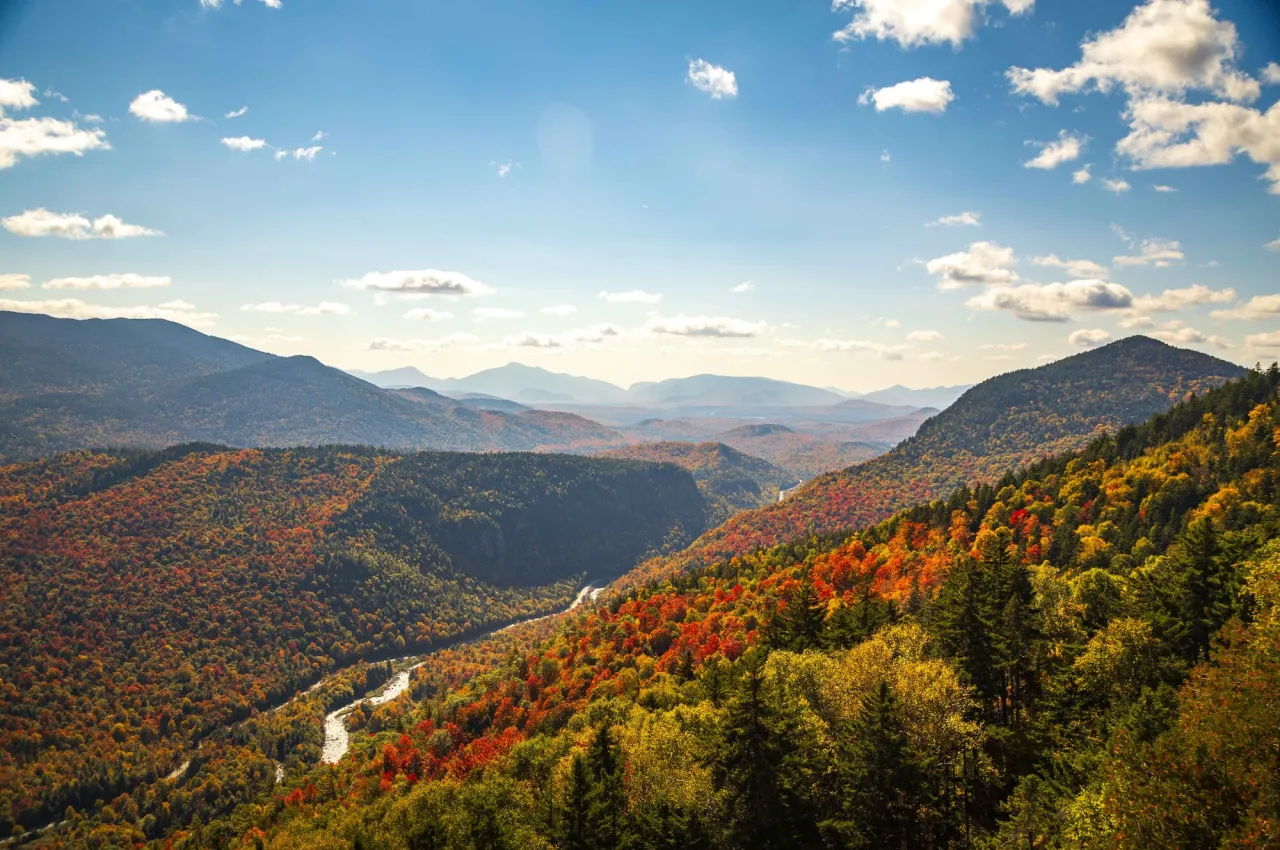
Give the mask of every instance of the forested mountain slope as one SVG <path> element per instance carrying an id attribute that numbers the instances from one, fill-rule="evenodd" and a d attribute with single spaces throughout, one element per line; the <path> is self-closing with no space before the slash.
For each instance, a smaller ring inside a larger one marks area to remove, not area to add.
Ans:
<path id="1" fill-rule="evenodd" d="M 736 512 L 777 502 L 779 491 L 798 484 L 797 476 L 762 459 L 736 450 L 722 443 L 659 442 L 638 445 L 607 452 L 601 456 L 657 462 L 673 463 L 689 471 L 705 495 L 716 505 L 717 522 Z"/>
<path id="2" fill-rule="evenodd" d="M 913 503 L 945 495 L 961 485 L 992 480 L 1035 459 L 1081 447 L 1096 436 L 1164 410 L 1195 393 L 1201 393 L 1243 373 L 1241 367 L 1210 356 L 1172 346 L 1137 335 L 1042 367 L 1006 373 L 978 384 L 947 409 L 926 421 L 913 437 L 868 462 L 818 478 L 780 504 L 736 516 L 708 533 L 685 552 L 651 567 L 654 572 L 698 565 L 810 534 L 858 527 L 876 522 Z"/>
<path id="3" fill-rule="evenodd" d="M 153 453 L 76 453 L 0 468 L 0 820 L 31 825 L 58 817 L 69 804 L 83 810 L 170 771 L 205 733 L 296 692 L 326 672 L 358 659 L 423 649 L 498 624 L 564 607 L 586 575 L 617 575 L 644 557 L 686 542 L 703 529 L 708 506 L 687 472 L 669 465 L 555 455 L 414 453 L 405 455 L 354 447 L 258 451 L 191 445 Z"/>
<path id="4" fill-rule="evenodd" d="M 28 459 L 61 451 L 119 445 L 154 448 L 184 442 L 205 440 L 250 447 L 359 443 L 397 449 L 488 450 L 587 450 L 622 445 L 622 437 L 597 423 L 569 413 L 484 411 L 427 390 L 385 390 L 307 357 L 276 357 L 163 320 L 73 320 L 0 312 L 0 442 L 0 460 Z"/>
<path id="5" fill-rule="evenodd" d="M 379 708 L 337 769 L 295 774 L 282 789 L 263 787 L 230 817 L 173 833 L 177 848 L 259 843 L 269 848 L 678 847 L 711 848 L 880 847 L 1262 847 L 1274 844 L 1280 747 L 1280 415 L 1280 369 L 1240 379 L 1150 420 L 987 484 L 916 506 L 846 537 L 812 538 L 727 560 L 628 593 L 563 621 L 553 637 L 522 651 L 500 638 L 436 654 L 418 673 L 409 696 Z M 79 822 L 75 835 L 140 834 L 137 824 Z"/>

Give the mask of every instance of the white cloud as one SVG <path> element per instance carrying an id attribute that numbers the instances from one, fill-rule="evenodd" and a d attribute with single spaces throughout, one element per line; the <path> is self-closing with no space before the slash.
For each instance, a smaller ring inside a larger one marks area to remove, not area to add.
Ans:
<path id="1" fill-rule="evenodd" d="M 1185 256 L 1179 242 L 1175 240 L 1147 239 L 1142 242 L 1137 255 L 1117 256 L 1113 258 L 1113 262 L 1119 266 L 1127 267 L 1152 265 L 1157 268 L 1164 268 L 1185 261 Z"/>
<path id="2" fill-rule="evenodd" d="M 1179 289 L 1167 289 L 1157 296 L 1140 296 L 1134 299 L 1134 309 L 1145 313 L 1158 312 L 1174 312 L 1195 306 L 1213 303 L 1227 303 L 1235 300 L 1236 294 L 1234 289 L 1213 290 L 1201 284 L 1194 284 L 1190 287 Z"/>
<path id="3" fill-rule="evenodd" d="M 845 42 L 871 37 L 881 40 L 892 40 L 905 47 L 949 43 L 956 47 L 973 34 L 978 22 L 978 12 L 990 4 L 990 0 L 833 0 L 832 11 L 853 10 L 854 20 L 833 35 L 836 41 Z M 1035 0 L 1002 0 L 1003 6 L 1012 14 L 1022 14 L 1031 10 Z"/>
<path id="4" fill-rule="evenodd" d="M 1214 335 L 1208 335 L 1190 327 L 1182 327 L 1175 330 L 1163 330 L 1152 332 L 1152 336 L 1172 344 L 1187 345 L 1208 344 L 1220 349 L 1227 349 L 1232 347 L 1231 343 L 1223 337 Z"/>
<path id="5" fill-rule="evenodd" d="M 1280 348 L 1280 331 L 1273 331 L 1271 332 L 1248 335 L 1245 340 L 1246 345 L 1251 348 L 1258 349 L 1275 349 Z"/>
<path id="6" fill-rule="evenodd" d="M 495 162 L 491 162 L 490 165 L 495 171 L 500 178 L 504 178 L 510 174 L 515 169 L 520 167 L 519 163 L 509 160 L 503 163 Z"/>
<path id="7" fill-rule="evenodd" d="M 1226 310 L 1213 311 L 1211 315 L 1214 319 L 1227 320 L 1243 320 L 1248 321 L 1280 318 L 1280 294 L 1253 296 L 1244 306 Z"/>
<path id="8" fill-rule="evenodd" d="M 80 319 L 93 318 L 165 319 L 195 327 L 208 327 L 216 322 L 217 314 L 197 312 L 192 304 L 180 301 L 170 302 L 156 306 L 112 307 L 89 304 L 77 299 L 61 299 L 37 301 L 21 301 L 0 299 L 0 310 L 51 315 L 55 317 Z"/>
<path id="9" fill-rule="evenodd" d="M 727 69 L 709 63 L 702 59 L 696 59 L 689 63 L 687 79 L 700 91 L 710 94 L 713 99 L 732 98 L 737 97 L 738 91 L 735 74 Z"/>
<path id="10" fill-rule="evenodd" d="M 756 288 L 754 282 L 750 281 L 745 281 L 731 288 L 731 293 L 745 293 L 753 291 Z"/>
<path id="11" fill-rule="evenodd" d="M 896 108 L 908 112 L 924 112 L 936 114 L 944 113 L 947 107 L 955 98 L 949 81 L 934 79 L 927 76 L 910 81 L 906 81 L 880 89 L 867 89 L 859 99 L 860 104 L 874 103 L 876 111 L 881 112 Z"/>
<path id="12" fill-rule="evenodd" d="M 1014 287 L 993 287 L 965 301 L 965 307 L 976 310 L 1009 312 L 1023 321 L 1049 322 L 1067 322 L 1075 310 L 1096 311 L 1131 308 L 1133 301 L 1132 293 L 1124 286 L 1100 280 L 1079 280 L 1066 283 L 1026 284 Z"/>
<path id="13" fill-rule="evenodd" d="M 310 147 L 294 149 L 291 154 L 295 160 L 304 160 L 308 162 L 313 162 L 318 154 L 323 148 L 320 146 L 312 146 Z"/>
<path id="14" fill-rule="evenodd" d="M 326 131 L 320 130 L 315 133 L 311 139 L 312 142 L 322 141 L 327 135 Z"/>
<path id="15" fill-rule="evenodd" d="M 1078 170 L 1073 172 L 1072 181 L 1075 184 L 1086 184 L 1092 179 L 1091 168 L 1091 164 L 1085 164 Z"/>
<path id="16" fill-rule="evenodd" d="M 928 272 L 939 277 L 938 288 L 942 290 L 951 290 L 974 284 L 997 285 L 1007 285 L 1020 280 L 1019 275 L 1012 269 L 1018 262 L 1013 250 L 992 242 L 980 241 L 971 244 L 967 250 L 931 260 L 925 264 Z"/>
<path id="17" fill-rule="evenodd" d="M 28 109 L 40 103 L 33 95 L 36 89 L 35 85 L 23 79 L 15 80 L 4 79 L 0 78 L 0 110 L 8 108 L 13 109 Z"/>
<path id="18" fill-rule="evenodd" d="M 838 352 L 864 352 L 875 353 L 882 359 L 890 361 L 898 361 L 903 359 L 903 354 L 910 347 L 899 345 L 888 345 L 866 340 L 840 340 L 823 338 L 807 344 L 811 348 L 818 351 L 827 353 Z"/>
<path id="19" fill-rule="evenodd" d="M 1131 101 L 1126 114 L 1130 127 L 1130 133 L 1117 143 L 1116 151 L 1131 158 L 1134 169 L 1173 168 L 1228 164 L 1238 155 L 1246 155 L 1256 163 L 1267 167 L 1265 174 L 1273 194 L 1280 194 L 1280 103 L 1273 104 L 1266 112 L 1237 104 L 1218 102 L 1191 104 L 1164 97 L 1147 97 Z"/>
<path id="20" fill-rule="evenodd" d="M 246 304 L 241 306 L 241 311 L 274 314 L 291 314 L 305 317 L 350 315 L 351 311 L 349 305 L 336 302 L 323 301 L 319 305 L 309 306 L 293 303 L 284 303 L 276 301 L 253 304 Z"/>
<path id="21" fill-rule="evenodd" d="M 1068 338 L 1069 345 L 1083 347 L 1094 347 L 1108 342 L 1112 339 L 1112 335 L 1108 331 L 1101 329 L 1080 329 L 1070 334 Z"/>
<path id="22" fill-rule="evenodd" d="M 246 114 L 248 110 L 248 106 L 244 106 L 239 109 L 226 113 L 225 118 L 232 119 L 240 117 Z"/>
<path id="23" fill-rule="evenodd" d="M 1065 270 L 1068 276 L 1074 279 L 1102 279 L 1107 277 L 1109 272 L 1107 268 L 1095 262 L 1083 259 L 1069 260 L 1064 260 L 1051 253 L 1043 256 L 1032 257 L 1031 262 L 1039 266 L 1059 268 Z"/>
<path id="24" fill-rule="evenodd" d="M 188 121 L 194 118 L 188 112 L 185 106 L 169 97 L 160 90 L 156 89 L 140 94 L 130 103 L 129 112 L 141 120 L 153 123 L 179 123 Z"/>
<path id="25" fill-rule="evenodd" d="M 561 304 L 542 308 L 540 312 L 544 314 L 564 317 L 575 314 L 577 310 L 576 306 L 568 304 Z"/>
<path id="26" fill-rule="evenodd" d="M 30 284 L 30 276 L 26 274 L 11 273 L 0 274 L 0 291 L 23 289 L 29 288 Z"/>
<path id="27" fill-rule="evenodd" d="M 105 290 L 168 287 L 172 280 L 166 276 L 145 276 L 132 273 L 97 275 L 82 277 L 66 277 L 50 279 L 41 286 L 46 289 Z"/>
<path id="28" fill-rule="evenodd" d="M 1271 84 L 1280 84 L 1280 64 L 1273 62 L 1269 62 L 1264 68 L 1262 72 L 1262 78 L 1264 82 Z"/>
<path id="29" fill-rule="evenodd" d="M 623 330 L 614 324 L 603 324 L 594 326 L 572 330 L 559 334 L 540 334 L 532 332 L 526 332 L 509 337 L 501 342 L 485 346 L 484 350 L 496 350 L 516 348 L 548 348 L 552 349 L 569 348 L 582 344 L 589 345 L 597 345 L 610 338 L 621 336 Z"/>
<path id="30" fill-rule="evenodd" d="M 1270 251 L 1280 251 L 1280 238 L 1278 238 L 1266 244 L 1262 247 Z"/>
<path id="31" fill-rule="evenodd" d="M 236 151 L 245 152 L 262 149 L 266 147 L 265 140 L 252 138 L 247 136 L 239 137 L 225 137 L 221 139 L 221 143 L 231 149 Z"/>
<path id="32" fill-rule="evenodd" d="M 476 341 L 477 337 L 466 333 L 455 333 L 439 339 L 416 339 L 400 340 L 384 338 L 375 338 L 366 345 L 367 349 L 373 351 L 412 352 L 435 351 L 461 344 Z"/>
<path id="33" fill-rule="evenodd" d="M 636 303 L 655 304 L 662 300 L 662 294 L 652 293 L 642 290 L 632 290 L 623 292 L 602 291 L 598 293 L 597 297 L 611 303 Z"/>
<path id="34" fill-rule="evenodd" d="M 341 285 L 348 288 L 411 296 L 475 296 L 492 294 L 493 289 L 459 272 L 426 269 L 409 271 L 369 272 L 360 278 L 342 281 Z"/>
<path id="35" fill-rule="evenodd" d="M 1126 192 L 1132 188 L 1129 182 L 1122 178 L 1105 178 L 1101 181 L 1105 189 L 1114 193 L 1118 194 Z"/>
<path id="36" fill-rule="evenodd" d="M 1057 141 L 1048 143 L 1028 142 L 1042 147 L 1040 154 L 1030 160 L 1023 163 L 1025 168 L 1046 169 L 1053 169 L 1064 163 L 1077 160 L 1080 156 L 1088 138 L 1065 130 L 1061 130 Z"/>
<path id="37" fill-rule="evenodd" d="M 17 235 L 25 237 L 44 237 L 51 236 L 74 240 L 93 239 L 115 239 L 162 235 L 161 231 L 137 225 L 127 224 L 114 215 L 105 215 L 91 221 L 83 215 L 53 213 L 42 207 L 0 220 L 4 228 Z"/>
<path id="38" fill-rule="evenodd" d="M 1047 103 L 1057 103 L 1060 95 L 1093 88 L 1107 92 L 1118 85 L 1132 95 L 1151 93 L 1180 94 L 1192 89 L 1206 90 L 1231 100 L 1250 101 L 1259 95 L 1258 83 L 1233 67 L 1240 48 L 1234 24 L 1215 19 L 1209 0 L 1150 0 L 1134 9 L 1117 29 L 1095 35 L 1083 43 L 1080 62 L 1061 70 L 1012 68 L 1006 73 L 1016 92 L 1037 97 Z"/>
<path id="39" fill-rule="evenodd" d="M 891 162 L 892 160 L 890 153 L 886 150 L 882 150 L 879 158 L 881 162 L 887 164 Z"/>
<path id="40" fill-rule="evenodd" d="M 476 321 L 493 320 L 501 320 L 522 318 L 524 314 L 519 311 L 503 308 L 479 307 L 472 311 Z"/>
<path id="41" fill-rule="evenodd" d="M 755 337 L 767 329 L 767 322 L 754 322 L 726 317 L 688 316 L 681 314 L 670 318 L 655 316 L 651 317 L 644 326 L 647 331 L 659 334 L 681 336 L 734 338 Z"/>
<path id="42" fill-rule="evenodd" d="M 403 314 L 403 318 L 418 321 L 439 321 L 453 319 L 453 314 L 446 311 L 439 311 L 428 308 L 416 308 L 410 310 Z"/>
<path id="43" fill-rule="evenodd" d="M 927 342 L 940 341 L 945 339 L 944 335 L 938 331 L 934 330 L 917 330 L 907 334 L 907 340 L 913 342 Z"/>
<path id="44" fill-rule="evenodd" d="M 0 109 L 0 171 L 14 166 L 20 156 L 30 158 L 45 154 L 70 154 L 81 157 L 85 151 L 110 148 L 104 130 L 93 128 L 81 128 L 73 122 L 44 117 L 40 118 L 18 119 L 10 118 Z"/>
<path id="45" fill-rule="evenodd" d="M 968 226 L 981 227 L 981 212 L 964 211 L 958 214 L 942 216 L 935 221 L 929 223 L 925 226 Z"/>
<path id="46" fill-rule="evenodd" d="M 1177 191 L 1176 188 L 1168 185 L 1160 184 L 1156 184 L 1152 187 L 1154 191 L 1162 193 L 1172 193 Z"/>
<path id="47" fill-rule="evenodd" d="M 1120 319 L 1118 323 L 1122 328 L 1129 329 L 1148 329 L 1154 327 L 1154 322 L 1150 317 L 1141 315 L 1131 315 Z"/>

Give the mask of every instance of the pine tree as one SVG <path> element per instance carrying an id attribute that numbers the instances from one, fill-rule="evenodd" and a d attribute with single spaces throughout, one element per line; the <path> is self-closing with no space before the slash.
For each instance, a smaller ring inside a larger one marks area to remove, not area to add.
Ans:
<path id="1" fill-rule="evenodd" d="M 590 846 L 596 850 L 611 850 L 618 847 L 622 838 L 622 823 L 626 808 L 626 800 L 623 785 L 623 770 L 618 751 L 607 725 L 602 725 L 592 742 L 585 760 L 590 786 L 586 796 L 586 833 Z"/>
<path id="2" fill-rule="evenodd" d="M 989 613 L 991 596 L 980 567 L 971 557 L 963 556 L 958 559 L 941 587 L 931 611 L 931 627 L 938 640 L 939 647 L 945 655 L 955 660 L 967 683 L 975 687 L 989 709 L 1002 690 L 996 665 L 993 622 Z"/>
<path id="3" fill-rule="evenodd" d="M 821 646 L 826 609 L 819 599 L 812 582 L 805 578 L 766 627 L 766 642 L 770 647 L 800 652 Z"/>
<path id="4" fill-rule="evenodd" d="M 591 846 L 588 840 L 588 798 L 592 788 L 584 760 L 581 755 L 575 755 L 572 762 L 569 795 L 565 814 L 561 821 L 563 829 L 562 844 L 564 850 L 590 850 Z"/>

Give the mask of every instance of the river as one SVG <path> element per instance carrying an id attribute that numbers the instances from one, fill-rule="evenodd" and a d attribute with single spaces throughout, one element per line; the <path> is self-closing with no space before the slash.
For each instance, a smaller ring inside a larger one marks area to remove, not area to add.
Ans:
<path id="1" fill-rule="evenodd" d="M 337 763 L 349 749 L 349 735 L 345 721 L 346 715 L 362 704 L 376 707 L 395 699 L 408 690 L 412 672 L 426 662 L 424 658 L 396 675 L 372 696 L 363 696 L 327 714 L 324 719 L 324 742 L 321 761 L 325 763 Z M 589 599 L 594 600 L 606 589 L 607 585 L 588 584 L 581 589 L 572 603 L 563 611 L 524 620 L 477 636 L 467 642 L 475 642 L 515 627 L 541 621 L 573 610 Z M 403 662 L 419 656 L 407 656 L 392 663 Z"/>

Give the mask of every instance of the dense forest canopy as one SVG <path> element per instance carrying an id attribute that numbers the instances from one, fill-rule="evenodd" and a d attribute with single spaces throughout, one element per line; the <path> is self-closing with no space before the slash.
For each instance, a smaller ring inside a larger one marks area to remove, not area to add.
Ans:
<path id="1" fill-rule="evenodd" d="M 0 468 L 0 818 L 29 826 L 61 814 L 68 805 L 83 809 L 170 771 L 209 732 L 298 692 L 323 674 L 354 661 L 424 650 L 490 627 L 563 608 L 586 575 L 617 575 L 645 557 L 682 545 L 705 528 L 709 507 L 687 472 L 671 465 L 554 455 L 417 453 L 404 455 L 360 447 L 276 450 L 233 450 L 193 444 L 156 452 L 80 452 Z"/>
<path id="2" fill-rule="evenodd" d="M 321 771 L 298 770 L 285 786 L 238 805 L 230 815 L 172 833 L 178 848 L 255 841 L 272 848 L 959 847 L 1258 847 L 1275 842 L 1280 735 L 1280 546 L 1280 369 L 1248 375 L 1162 415 L 983 485 L 911 508 L 851 535 L 811 538 L 737 557 L 627 592 L 563 622 L 547 638 L 524 650 L 503 637 L 435 654 L 416 676 L 411 696 L 378 708 L 342 765 Z M 89 821 L 76 834 L 138 835 L 135 827 Z"/>

